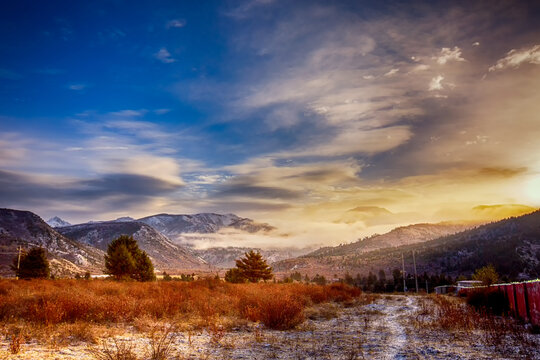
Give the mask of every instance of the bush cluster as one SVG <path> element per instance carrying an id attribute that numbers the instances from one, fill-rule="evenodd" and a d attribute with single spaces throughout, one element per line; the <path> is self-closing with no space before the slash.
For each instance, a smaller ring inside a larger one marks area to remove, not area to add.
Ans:
<path id="1" fill-rule="evenodd" d="M 482 312 L 486 312 L 490 314 L 497 315 L 502 315 L 507 314 L 509 310 L 508 303 L 503 292 L 495 289 L 486 288 L 483 288 L 471 291 L 467 294 L 467 303 L 478 311 Z"/>

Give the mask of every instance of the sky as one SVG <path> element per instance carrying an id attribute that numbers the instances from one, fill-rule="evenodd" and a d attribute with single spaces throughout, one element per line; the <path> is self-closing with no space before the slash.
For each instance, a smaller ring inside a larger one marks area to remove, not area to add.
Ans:
<path id="1" fill-rule="evenodd" d="M 303 246 L 335 245 L 411 223 L 466 220 L 487 221 L 530 211 L 540 206 L 540 3 L 536 1 L 307 1 L 261 0 L 233 1 L 81 1 L 4 1 L 0 15 L 0 207 L 31 210 L 46 219 L 57 215 L 73 223 L 129 216 L 137 218 L 159 213 L 186 214 L 203 212 L 234 213 L 276 226 L 275 235 L 237 235 L 235 242 L 246 245 Z M 220 234 L 224 245 L 233 235 Z"/>

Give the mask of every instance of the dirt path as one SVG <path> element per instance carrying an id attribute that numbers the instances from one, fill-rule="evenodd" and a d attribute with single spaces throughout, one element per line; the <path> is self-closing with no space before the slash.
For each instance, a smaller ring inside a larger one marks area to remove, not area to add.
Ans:
<path id="1" fill-rule="evenodd" d="M 407 341 L 407 335 L 405 331 L 404 323 L 410 318 L 417 309 L 415 302 L 412 297 L 407 297 L 405 304 L 400 304 L 392 305 L 385 303 L 383 306 L 382 312 L 383 316 L 378 321 L 379 323 L 383 323 L 389 331 L 388 352 L 383 355 L 383 359 L 387 360 L 402 359 L 406 358 L 404 354 L 404 348 Z M 395 298 L 401 300 L 400 296 Z"/>

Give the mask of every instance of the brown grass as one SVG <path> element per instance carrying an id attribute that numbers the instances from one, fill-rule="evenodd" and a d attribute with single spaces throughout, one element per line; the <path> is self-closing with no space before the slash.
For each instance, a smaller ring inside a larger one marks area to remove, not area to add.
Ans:
<path id="1" fill-rule="evenodd" d="M 497 316 L 485 311 L 478 311 L 465 303 L 463 299 L 444 296 L 433 295 L 423 299 L 418 313 L 416 319 L 416 323 L 419 328 L 428 327 L 434 329 L 440 329 L 451 333 L 456 337 L 470 340 L 476 336 L 480 342 L 493 347 L 504 353 L 513 349 L 519 349 L 524 354 L 528 356 L 530 349 L 534 349 L 535 345 L 528 335 L 525 327 L 514 319 L 509 317 L 501 316 Z"/>
<path id="2" fill-rule="evenodd" d="M 23 322 L 34 326 L 47 327 L 65 324 L 72 324 L 72 328 L 79 338 L 84 339 L 89 332 L 88 338 L 94 340 L 90 330 L 86 329 L 85 324 L 131 324 L 138 326 L 149 321 L 165 320 L 176 323 L 189 323 L 208 328 L 216 324 L 216 319 L 229 318 L 259 322 L 272 329 L 290 329 L 304 320 L 304 308 L 313 304 L 332 301 L 347 303 L 360 295 L 360 290 L 341 284 L 325 286 L 300 284 L 230 284 L 215 280 L 203 280 L 191 282 L 159 282 L 145 283 L 131 282 L 59 280 L 36 280 L 26 281 L 0 280 L 0 321 L 8 323 Z"/>

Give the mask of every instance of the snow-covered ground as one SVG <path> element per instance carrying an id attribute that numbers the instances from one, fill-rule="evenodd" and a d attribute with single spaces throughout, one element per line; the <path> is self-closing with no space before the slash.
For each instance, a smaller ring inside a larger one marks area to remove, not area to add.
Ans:
<path id="1" fill-rule="evenodd" d="M 423 316 L 421 302 L 425 302 L 422 307 L 433 305 L 432 301 L 425 297 L 394 295 L 383 295 L 372 304 L 344 307 L 332 304 L 323 304 L 306 312 L 308 319 L 296 329 L 291 331 L 276 331 L 264 329 L 262 325 L 252 324 L 224 331 L 218 330 L 213 332 L 201 331 L 173 333 L 170 359 L 472 359 L 540 359 L 535 349 L 540 343 L 540 335 L 527 335 L 531 344 L 514 344 L 509 348 L 491 346 L 480 339 L 485 339 L 485 334 L 472 334 L 462 335 L 432 326 L 422 326 L 427 323 L 417 320 Z M 21 353 L 12 356 L 7 353 L 8 339 L 0 341 L 0 359 L 96 359 L 88 352 L 89 344 L 81 343 L 62 348 L 31 343 L 23 344 Z M 150 344 L 146 334 L 137 333 L 132 329 L 116 338 L 118 343 L 131 346 L 141 359 L 150 359 L 144 355 Z"/>

